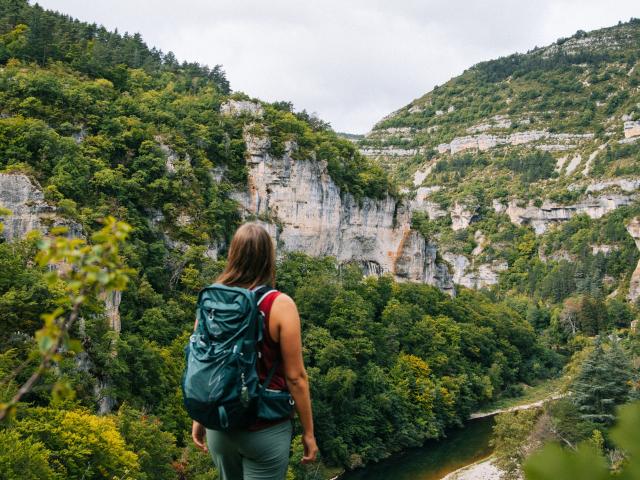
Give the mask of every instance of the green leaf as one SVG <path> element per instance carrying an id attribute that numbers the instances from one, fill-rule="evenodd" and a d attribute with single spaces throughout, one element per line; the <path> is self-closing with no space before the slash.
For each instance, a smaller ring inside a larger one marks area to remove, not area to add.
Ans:
<path id="1" fill-rule="evenodd" d="M 67 346 L 69 350 L 75 353 L 79 353 L 83 350 L 81 341 L 76 339 L 70 339 L 68 342 Z"/>
<path id="2" fill-rule="evenodd" d="M 72 400 L 75 396 L 75 392 L 71 386 L 70 382 L 67 380 L 61 380 L 56 382 L 53 386 L 52 391 L 52 399 L 54 404 L 66 400 Z"/>
<path id="3" fill-rule="evenodd" d="M 43 335 L 38 338 L 38 346 L 41 353 L 44 353 L 50 350 L 54 344 L 54 340 L 51 336 L 47 335 Z"/>
<path id="4" fill-rule="evenodd" d="M 619 477 L 621 479 L 627 479 L 631 480 L 640 478 L 640 401 L 635 403 L 623 406 L 619 410 L 619 415 L 617 425 L 611 431 L 611 437 L 617 446 L 625 450 L 629 458 L 629 461 L 624 470 L 624 474 Z"/>
<path id="5" fill-rule="evenodd" d="M 611 478 L 605 460 L 591 445 L 581 444 L 576 452 L 565 450 L 557 444 L 550 444 L 534 455 L 524 464 L 525 480 L 568 480 L 572 479 L 589 480 L 606 480 Z"/>

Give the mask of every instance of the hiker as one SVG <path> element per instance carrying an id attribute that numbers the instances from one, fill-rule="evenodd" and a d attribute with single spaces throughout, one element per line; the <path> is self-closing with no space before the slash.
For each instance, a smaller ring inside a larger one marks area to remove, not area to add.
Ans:
<path id="1" fill-rule="evenodd" d="M 274 289 L 275 281 L 275 250 L 271 237 L 263 227 L 255 223 L 248 223 L 241 226 L 234 235 L 229 249 L 227 266 L 215 282 L 226 287 L 240 287 L 254 292 L 263 321 L 262 340 L 257 343 L 258 352 L 256 362 L 257 375 L 265 393 L 276 395 L 286 394 L 291 404 L 284 403 L 292 413 L 286 413 L 284 417 L 266 420 L 257 416 L 247 427 L 235 429 L 211 429 L 194 420 L 192 428 L 192 437 L 196 446 L 204 451 L 209 450 L 222 480 L 248 480 L 259 479 L 284 480 L 287 471 L 293 428 L 293 404 L 299 416 L 303 430 L 302 441 L 304 448 L 303 464 L 315 461 L 318 451 L 314 434 L 309 385 L 302 355 L 301 326 L 296 305 L 290 297 Z M 271 417 L 283 411 L 276 409 Z"/>

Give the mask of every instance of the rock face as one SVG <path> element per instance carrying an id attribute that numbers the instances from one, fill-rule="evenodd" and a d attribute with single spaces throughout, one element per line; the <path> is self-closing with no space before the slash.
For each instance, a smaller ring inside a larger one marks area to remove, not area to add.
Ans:
<path id="1" fill-rule="evenodd" d="M 587 186 L 586 191 L 587 193 L 596 192 L 617 187 L 623 191 L 627 192 L 631 192 L 640 189 L 640 178 L 631 178 L 629 179 L 621 178 L 605 181 L 593 183 Z"/>
<path id="2" fill-rule="evenodd" d="M 467 228 L 474 218 L 476 213 L 477 207 L 470 207 L 460 203 L 455 203 L 451 209 L 450 213 L 452 224 L 451 226 L 454 231 L 461 230 Z"/>
<path id="3" fill-rule="evenodd" d="M 453 273 L 453 283 L 461 285 L 469 288 L 478 289 L 497 284 L 498 280 L 499 272 L 503 271 L 508 269 L 508 264 L 505 262 L 496 261 L 492 263 L 481 264 L 477 266 L 464 255 L 455 254 L 450 252 L 446 252 L 443 257 L 451 266 Z"/>
<path id="4" fill-rule="evenodd" d="M 507 129 L 511 127 L 512 121 L 505 115 L 496 115 L 488 121 L 483 123 L 476 124 L 472 126 L 467 128 L 466 131 L 471 134 L 479 133 L 494 129 Z"/>
<path id="5" fill-rule="evenodd" d="M 628 138 L 640 136 L 640 121 L 626 121 L 624 124 L 624 132 L 625 138 Z"/>
<path id="6" fill-rule="evenodd" d="M 22 237 L 29 232 L 35 230 L 45 231 L 47 225 L 55 221 L 55 208 L 45 202 L 42 190 L 37 186 L 24 174 L 0 174 L 0 206 L 12 211 L 10 215 L 2 219 L 4 226 L 3 236 L 8 240 L 14 240 Z"/>
<path id="7" fill-rule="evenodd" d="M 635 302 L 640 296 L 640 260 L 631 277 L 629 289 L 628 298 L 631 302 Z M 634 217 L 627 226 L 627 230 L 634 240 L 637 248 L 640 249 L 640 217 Z"/>
<path id="8" fill-rule="evenodd" d="M 221 105 L 220 112 L 224 115 L 236 116 L 247 115 L 259 117 L 263 116 L 263 109 L 260 103 L 246 100 L 229 100 Z"/>
<path id="9" fill-rule="evenodd" d="M 248 154 L 247 163 L 249 171 L 247 191 L 235 193 L 234 197 L 244 208 L 247 214 L 269 220 L 280 251 L 301 251 L 313 256 L 333 256 L 340 262 L 354 261 L 362 264 L 369 273 L 391 272 L 399 279 L 417 281 L 433 284 L 446 291 L 453 292 L 453 286 L 446 266 L 437 264 L 435 247 L 411 229 L 411 212 L 409 207 L 388 196 L 380 200 L 365 198 L 359 201 L 349 194 L 343 194 L 330 177 L 325 163 L 313 160 L 293 160 L 291 156 L 296 144 L 289 143 L 283 158 L 275 158 L 268 154 L 269 139 L 255 137 L 245 132 L 245 140 Z"/>
<path id="10" fill-rule="evenodd" d="M 388 156 L 403 157 L 409 157 L 417 155 L 423 152 L 421 151 L 423 150 L 414 148 L 412 149 L 405 149 L 398 147 L 387 146 L 389 147 L 369 148 L 364 148 L 359 151 L 364 155 L 370 157 Z"/>
<path id="11" fill-rule="evenodd" d="M 81 226 L 72 220 L 62 218 L 56 215 L 56 208 L 45 202 L 43 193 L 40 187 L 32 182 L 26 175 L 18 173 L 5 174 L 0 172 L 0 206 L 10 210 L 12 214 L 0 219 L 4 225 L 2 236 L 9 241 L 21 238 L 31 231 L 38 230 L 45 234 L 53 227 L 64 226 L 68 228 L 68 237 L 84 237 Z"/>
<path id="12" fill-rule="evenodd" d="M 633 196 L 612 194 L 595 197 L 590 197 L 583 201 L 572 205 L 562 205 L 545 201 L 541 207 L 537 207 L 530 203 L 526 206 L 519 206 L 517 201 L 512 200 L 507 205 L 494 201 L 493 206 L 497 213 L 505 212 L 513 223 L 519 225 L 531 225 L 537 234 L 543 234 L 550 225 L 568 220 L 575 215 L 583 213 L 592 218 L 597 219 L 621 206 L 630 204 L 634 198 Z"/>
<path id="13" fill-rule="evenodd" d="M 104 295 L 103 297 L 105 304 L 105 312 L 110 328 L 119 334 L 121 331 L 121 321 L 119 309 L 122 297 L 122 291 L 113 291 L 107 295 Z"/>
<path id="14" fill-rule="evenodd" d="M 439 154 L 449 152 L 453 154 L 459 153 L 467 150 L 480 151 L 485 151 L 501 145 L 520 145 L 543 140 L 551 140 L 559 143 L 548 145 L 540 145 L 541 150 L 562 150 L 575 147 L 567 142 L 592 139 L 594 135 L 590 133 L 584 134 L 560 134 L 550 133 L 546 131 L 524 131 L 505 136 L 499 136 L 484 134 L 461 137 L 454 138 L 449 144 L 444 143 L 437 146 Z"/>

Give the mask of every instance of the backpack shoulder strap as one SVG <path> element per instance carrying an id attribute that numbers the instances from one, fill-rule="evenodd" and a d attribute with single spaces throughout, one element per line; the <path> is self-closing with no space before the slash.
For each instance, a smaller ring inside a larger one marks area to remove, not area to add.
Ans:
<path id="1" fill-rule="evenodd" d="M 258 287 L 253 290 L 257 300 L 257 302 L 258 308 L 263 301 L 269 294 L 278 291 L 269 286 L 263 285 Z"/>

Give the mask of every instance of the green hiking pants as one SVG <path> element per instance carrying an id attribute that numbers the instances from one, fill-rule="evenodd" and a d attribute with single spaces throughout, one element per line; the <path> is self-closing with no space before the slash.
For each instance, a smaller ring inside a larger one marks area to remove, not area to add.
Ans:
<path id="1" fill-rule="evenodd" d="M 222 480 L 285 480 L 288 464 L 290 447 L 292 436 L 292 421 L 285 421 L 270 427 L 256 431 L 240 431 L 225 432 L 207 429 L 207 442 L 209 450 Z"/>

